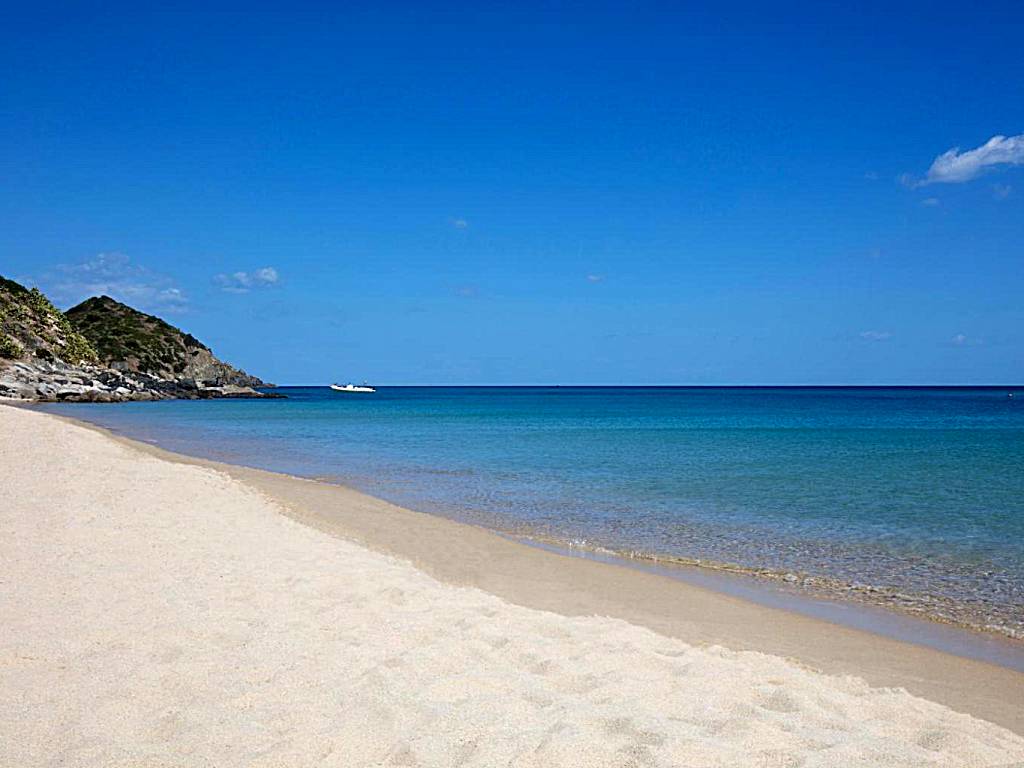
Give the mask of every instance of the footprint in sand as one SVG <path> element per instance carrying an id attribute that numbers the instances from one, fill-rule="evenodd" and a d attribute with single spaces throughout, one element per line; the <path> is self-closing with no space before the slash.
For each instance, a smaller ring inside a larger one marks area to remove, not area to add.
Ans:
<path id="1" fill-rule="evenodd" d="M 800 708 L 797 702 L 786 692 L 782 690 L 775 690 L 768 699 L 762 706 L 766 709 L 782 713 L 790 713 L 799 711 Z"/>
<path id="2" fill-rule="evenodd" d="M 941 730 L 930 730 L 922 733 L 917 739 L 917 744 L 923 748 L 928 750 L 937 752 L 941 751 L 947 747 L 949 740 L 949 736 L 948 732 Z"/>
<path id="3" fill-rule="evenodd" d="M 661 746 L 665 741 L 665 736 L 660 733 L 638 729 L 630 718 L 620 717 L 610 719 L 605 722 L 604 729 L 606 733 L 612 736 L 622 736 L 630 739 L 638 744 L 648 746 Z"/>

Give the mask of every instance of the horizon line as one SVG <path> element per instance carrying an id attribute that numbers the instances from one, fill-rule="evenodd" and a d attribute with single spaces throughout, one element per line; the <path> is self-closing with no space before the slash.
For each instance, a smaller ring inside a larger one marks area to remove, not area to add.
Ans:
<path id="1" fill-rule="evenodd" d="M 1024 389 L 1024 383 L 1013 384 L 1007 383 L 977 383 L 957 384 L 935 383 L 928 384 L 912 383 L 839 384 L 835 383 L 825 384 L 624 384 L 592 383 L 588 384 L 570 383 L 465 384 L 384 383 L 370 385 L 376 387 L 411 388 L 597 388 L 731 389 L 927 389 Z M 329 383 L 315 384 L 281 384 L 266 388 L 329 388 Z"/>

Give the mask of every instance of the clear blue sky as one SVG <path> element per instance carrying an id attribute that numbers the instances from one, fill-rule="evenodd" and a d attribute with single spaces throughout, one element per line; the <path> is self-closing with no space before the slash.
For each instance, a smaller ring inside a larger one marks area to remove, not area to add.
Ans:
<path id="1" fill-rule="evenodd" d="M 378 383 L 969 383 L 1024 382 L 1024 4 L 729 4 L 381 3 L 249 3 L 214 11 L 180 2 L 167 10 L 143 10 L 140 4 L 8 4 L 0 43 L 0 273 L 37 284 L 64 306 L 101 291 L 167 318 L 209 343 L 223 357 L 282 384 L 363 378 Z"/>

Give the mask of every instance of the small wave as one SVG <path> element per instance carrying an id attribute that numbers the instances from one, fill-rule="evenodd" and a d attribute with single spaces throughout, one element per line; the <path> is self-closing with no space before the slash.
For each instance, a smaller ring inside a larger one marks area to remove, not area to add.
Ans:
<path id="1" fill-rule="evenodd" d="M 915 617 L 1020 641 L 1024 639 L 1024 613 L 1019 606 L 997 604 L 985 601 L 970 603 L 935 594 L 912 593 L 889 586 L 845 581 L 832 577 L 791 571 L 749 567 L 737 564 L 704 559 L 654 553 L 635 549 L 616 549 L 592 543 L 583 537 L 564 538 L 520 530 L 504 532 L 526 543 L 536 543 L 565 549 L 676 568 L 696 568 L 772 582 L 784 588 L 798 590 L 816 597 L 849 600 L 896 610 Z"/>

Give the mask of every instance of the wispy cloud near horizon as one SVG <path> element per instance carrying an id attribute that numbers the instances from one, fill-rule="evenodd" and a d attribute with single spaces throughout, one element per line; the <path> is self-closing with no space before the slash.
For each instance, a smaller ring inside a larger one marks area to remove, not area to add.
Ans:
<path id="1" fill-rule="evenodd" d="M 171 277 L 154 271 L 141 264 L 133 263 L 130 257 L 120 252 L 104 252 L 84 261 L 74 264 L 58 264 L 53 272 L 42 276 L 38 281 L 47 293 L 60 304 L 74 305 L 92 296 L 107 295 L 137 309 L 175 313 L 186 311 L 189 302 L 188 297 Z"/>
<path id="2" fill-rule="evenodd" d="M 238 271 L 231 273 L 222 273 L 214 276 L 214 281 L 223 291 L 231 293 L 247 293 L 253 289 L 266 288 L 276 285 L 279 281 L 279 274 L 275 268 L 268 266 L 250 272 Z"/>
<path id="3" fill-rule="evenodd" d="M 878 342 L 887 340 L 892 338 L 893 334 L 889 331 L 869 330 L 860 332 L 859 336 L 860 338 L 868 341 Z"/>
<path id="4" fill-rule="evenodd" d="M 955 347 L 965 347 L 980 346 L 985 342 L 980 338 L 970 336 L 964 333 L 957 333 L 949 339 L 949 344 Z"/>

